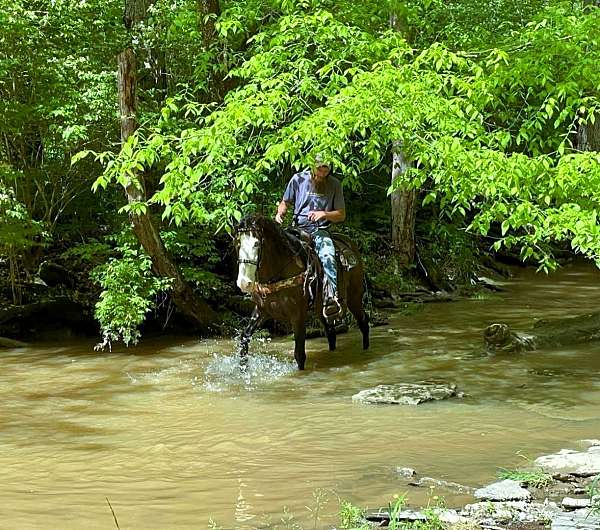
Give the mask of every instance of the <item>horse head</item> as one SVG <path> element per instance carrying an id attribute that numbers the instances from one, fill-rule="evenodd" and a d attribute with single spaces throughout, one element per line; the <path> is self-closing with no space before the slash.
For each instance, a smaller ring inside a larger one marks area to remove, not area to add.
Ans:
<path id="1" fill-rule="evenodd" d="M 237 285 L 242 292 L 249 293 L 253 292 L 254 287 L 258 280 L 257 273 L 260 262 L 262 245 L 262 230 L 261 230 L 258 216 L 248 216 L 241 221 L 236 231 L 236 243 L 238 255 L 238 268 Z"/>
<path id="2" fill-rule="evenodd" d="M 272 219 L 255 214 L 246 217 L 241 221 L 236 231 L 236 241 L 238 252 L 238 270 L 237 285 L 243 292 L 252 293 L 260 281 L 273 281 L 280 278 L 278 276 L 299 252 L 298 243 L 294 242 L 284 231 L 280 225 Z"/>

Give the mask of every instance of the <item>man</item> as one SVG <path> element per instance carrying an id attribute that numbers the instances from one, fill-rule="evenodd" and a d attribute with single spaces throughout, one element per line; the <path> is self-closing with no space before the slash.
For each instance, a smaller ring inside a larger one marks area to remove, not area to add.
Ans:
<path id="1" fill-rule="evenodd" d="M 337 279 L 337 270 L 334 245 L 328 230 L 331 223 L 339 223 L 345 220 L 345 204 L 343 192 L 340 181 L 334 177 L 330 175 L 330 165 L 318 157 L 312 171 L 307 169 L 293 175 L 284 193 L 282 201 L 279 203 L 275 220 L 281 224 L 290 206 L 294 207 L 294 219 L 298 227 L 311 234 L 318 255 L 325 273 L 324 290 L 323 316 L 329 320 L 333 319 L 341 313 L 341 307 L 338 300 Z"/>

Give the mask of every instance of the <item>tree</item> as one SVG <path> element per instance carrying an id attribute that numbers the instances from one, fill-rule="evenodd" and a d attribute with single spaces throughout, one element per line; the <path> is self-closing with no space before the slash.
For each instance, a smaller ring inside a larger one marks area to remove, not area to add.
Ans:
<path id="1" fill-rule="evenodd" d="M 414 263 L 416 250 L 415 235 L 415 228 L 417 197 L 417 190 L 398 187 L 391 192 L 391 230 L 392 248 L 396 258 L 396 264 L 399 269 L 406 269 Z M 406 159 L 400 142 L 394 142 L 392 150 L 392 177 L 391 186 L 395 188 L 395 184 L 398 178 L 408 171 L 410 164 Z"/>
<path id="2" fill-rule="evenodd" d="M 122 180 L 129 205 L 129 211 L 135 233 L 140 243 L 151 259 L 154 271 L 160 276 L 172 279 L 171 294 L 174 302 L 183 313 L 202 329 L 207 330 L 214 324 L 216 316 L 213 310 L 203 301 L 197 298 L 172 259 L 168 254 L 162 241 L 158 230 L 145 203 L 146 199 L 144 178 L 138 167 L 133 167 L 127 172 L 127 176 Z M 137 128 L 136 111 L 136 69 L 135 56 L 132 48 L 127 48 L 118 57 L 119 70 L 118 81 L 118 88 L 121 118 L 121 138 L 123 150 L 131 149 L 130 139 Z M 125 26 L 131 28 L 146 17 L 147 11 L 152 2 L 148 0 L 132 0 L 126 3 L 125 16 Z"/>
<path id="3" fill-rule="evenodd" d="M 417 200 L 417 190 L 412 188 L 404 189 L 396 184 L 397 177 L 407 172 L 410 166 L 405 154 L 402 149 L 402 142 L 394 141 L 392 145 L 392 159 L 391 186 L 394 190 L 390 192 L 391 202 L 391 226 L 392 248 L 395 254 L 397 270 L 406 269 L 414 263 L 416 251 L 415 227 Z M 405 21 L 398 13 L 392 13 L 390 17 L 390 28 L 408 35 Z"/>

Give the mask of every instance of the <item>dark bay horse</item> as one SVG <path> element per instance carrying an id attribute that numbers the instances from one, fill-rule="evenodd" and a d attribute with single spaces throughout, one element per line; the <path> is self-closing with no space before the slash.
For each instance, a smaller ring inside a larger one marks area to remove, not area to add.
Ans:
<path id="1" fill-rule="evenodd" d="M 305 366 L 305 329 L 309 308 L 313 307 L 324 326 L 330 351 L 336 350 L 336 328 L 322 316 L 322 272 L 315 252 L 297 235 L 284 230 L 273 220 L 255 214 L 242 220 L 237 230 L 238 270 L 237 286 L 244 292 L 251 294 L 256 305 L 249 323 L 242 333 L 239 352 L 242 366 L 247 364 L 248 345 L 253 332 L 268 319 L 288 321 L 292 324 L 295 342 L 294 355 L 299 369 L 303 370 Z M 363 279 L 364 269 L 358 248 L 346 237 L 346 244 L 350 247 L 355 258 L 355 265 L 348 270 L 339 270 L 338 287 L 344 313 L 347 307 L 355 318 L 362 333 L 364 350 L 369 347 L 369 330 L 368 319 L 362 304 L 364 288 Z"/>

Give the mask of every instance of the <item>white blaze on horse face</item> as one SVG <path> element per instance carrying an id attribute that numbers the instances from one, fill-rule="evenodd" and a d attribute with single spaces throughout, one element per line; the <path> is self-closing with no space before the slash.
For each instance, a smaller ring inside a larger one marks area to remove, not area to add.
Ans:
<path id="1" fill-rule="evenodd" d="M 238 273 L 237 284 L 241 291 L 246 292 L 252 292 L 256 277 L 257 265 L 260 247 L 260 241 L 250 233 L 244 233 L 240 235 L 239 261 L 246 260 L 255 262 L 253 263 L 239 263 L 239 268 Z"/>

